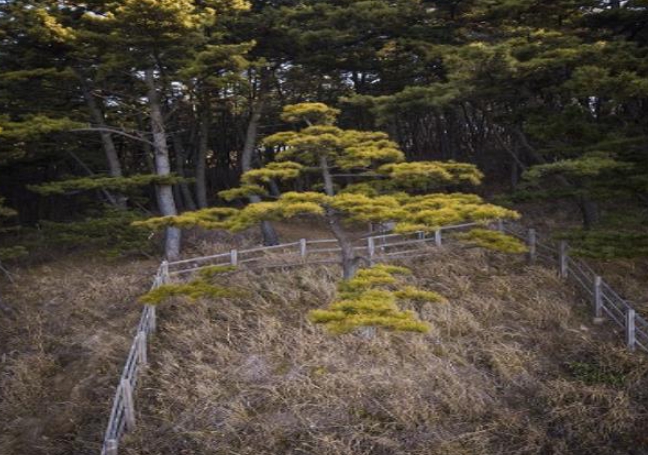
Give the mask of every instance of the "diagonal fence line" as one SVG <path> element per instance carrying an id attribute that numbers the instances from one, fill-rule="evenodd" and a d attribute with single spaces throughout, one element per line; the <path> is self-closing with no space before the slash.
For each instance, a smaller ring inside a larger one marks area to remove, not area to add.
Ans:
<path id="1" fill-rule="evenodd" d="M 648 321 L 638 315 L 631 305 L 598 276 L 585 262 L 568 256 L 568 246 L 565 241 L 558 245 L 537 235 L 534 229 L 525 230 L 518 225 L 499 221 L 489 227 L 523 240 L 529 248 L 528 261 L 533 264 L 540 260 L 552 266 L 558 266 L 561 277 L 571 281 L 592 300 L 594 315 L 597 321 L 607 315 L 609 320 L 625 329 L 626 343 L 631 352 L 637 349 L 648 352 Z M 339 259 L 325 257 L 342 250 L 338 247 L 325 247 L 325 244 L 334 244 L 338 241 L 334 239 L 311 240 L 302 239 L 298 242 L 247 249 L 169 262 L 163 261 L 155 274 L 151 290 L 170 282 L 172 276 L 179 276 L 209 267 L 221 265 L 239 265 L 246 264 L 246 268 L 296 267 L 311 264 L 330 264 L 339 263 Z M 117 455 L 119 443 L 126 432 L 134 429 L 136 425 L 134 394 L 140 372 L 144 370 L 147 364 L 149 337 L 156 329 L 156 306 L 146 305 L 143 309 L 114 397 L 100 455 Z M 365 244 L 355 246 L 353 250 L 366 252 L 368 263 L 429 255 L 435 251 L 431 246 L 440 247 L 447 241 L 442 233 L 480 226 L 484 227 L 484 223 L 467 223 L 439 228 L 431 237 L 422 232 L 407 234 L 387 234 L 364 237 Z M 297 257 L 299 261 L 290 263 L 276 263 L 278 254 L 273 254 L 275 263 L 263 264 L 268 252 L 276 253 L 286 249 L 290 257 Z"/>

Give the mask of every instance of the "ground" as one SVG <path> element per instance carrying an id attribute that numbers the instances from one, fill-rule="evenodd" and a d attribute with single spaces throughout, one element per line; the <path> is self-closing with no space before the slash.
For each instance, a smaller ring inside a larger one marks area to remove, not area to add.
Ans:
<path id="1" fill-rule="evenodd" d="M 450 302 L 416 309 L 434 326 L 430 335 L 380 333 L 373 339 L 355 335 L 333 336 L 307 322 L 307 311 L 325 306 L 332 300 L 339 274 L 336 267 L 313 266 L 301 269 L 244 271 L 227 277 L 225 283 L 247 289 L 249 298 L 189 303 L 178 300 L 161 305 L 159 331 L 151 340 L 151 365 L 136 394 L 139 430 L 127 437 L 119 452 L 131 454 L 551 454 L 639 454 L 648 452 L 648 442 L 642 425 L 648 415 L 647 357 L 625 352 L 621 338 L 608 326 L 593 326 L 587 304 L 551 270 L 526 266 L 523 258 L 449 247 L 407 263 L 415 272 L 414 284 L 446 295 Z M 157 260 L 111 260 L 77 254 L 25 268 L 14 267 L 15 285 L 3 280 L 0 316 L 0 454 L 98 454 L 117 382 L 141 309 L 135 299 L 149 288 Z M 188 255 L 259 244 L 258 233 L 235 236 L 195 233 Z M 613 280 L 643 296 L 641 263 L 597 264 Z M 313 223 L 299 226 L 278 225 L 284 240 L 330 237 L 325 230 Z"/>
<path id="2" fill-rule="evenodd" d="M 410 262 L 417 285 L 446 294 L 449 304 L 428 304 L 417 311 L 434 326 L 430 335 L 380 333 L 373 340 L 359 335 L 333 336 L 307 322 L 307 310 L 324 307 L 332 299 L 339 270 L 335 267 L 307 267 L 299 270 L 246 272 L 227 277 L 225 281 L 250 292 L 247 298 L 189 303 L 180 299 L 160 307 L 160 330 L 154 344 L 149 378 L 140 397 L 141 427 L 125 441 L 126 454 L 192 453 L 209 454 L 433 454 L 630 454 L 648 450 L 648 442 L 641 421 L 646 417 L 648 365 L 643 357 L 627 354 L 609 328 L 593 326 L 585 304 L 549 269 L 525 266 L 523 259 L 452 248 L 438 252 L 435 256 Z"/>

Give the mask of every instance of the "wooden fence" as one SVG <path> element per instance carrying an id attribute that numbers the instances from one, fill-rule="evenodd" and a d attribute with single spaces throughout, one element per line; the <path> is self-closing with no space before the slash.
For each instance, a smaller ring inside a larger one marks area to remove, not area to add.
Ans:
<path id="1" fill-rule="evenodd" d="M 531 264 L 540 261 L 550 266 L 556 267 L 561 277 L 575 284 L 577 289 L 591 302 L 591 310 L 595 323 L 600 323 L 607 319 L 624 330 L 626 347 L 631 351 L 640 350 L 648 353 L 648 323 L 644 317 L 640 316 L 628 301 L 623 298 L 590 267 L 585 261 L 570 257 L 568 242 L 562 241 L 557 243 L 539 236 L 534 228 L 525 230 L 515 224 L 499 224 L 501 230 L 526 242 L 529 248 L 528 259 Z"/>
<path id="2" fill-rule="evenodd" d="M 111 413 L 105 434 L 101 455 L 117 455 L 119 442 L 126 431 L 134 429 L 136 424 L 136 417 L 134 403 L 134 393 L 138 380 L 139 374 L 147 364 L 148 338 L 156 330 L 156 306 L 146 305 L 143 310 L 137 328 L 136 334 L 131 345 L 114 398 Z M 169 281 L 168 266 L 165 260 L 160 266 L 155 276 L 151 289 L 154 289 Z"/>
<path id="3" fill-rule="evenodd" d="M 648 323 L 585 263 L 568 256 L 568 245 L 564 242 L 556 245 L 539 237 L 534 229 L 525 230 L 513 224 L 499 222 L 491 227 L 522 239 L 529 248 L 528 259 L 531 264 L 541 261 L 558 268 L 561 276 L 574 282 L 587 296 L 591 297 L 593 314 L 597 321 L 602 321 L 604 316 L 625 329 L 627 347 L 634 352 L 637 348 L 648 352 Z M 335 239 L 312 240 L 302 239 L 298 242 L 240 250 L 234 249 L 224 253 L 170 262 L 163 261 L 156 273 L 151 290 L 175 278 L 212 266 L 226 265 L 245 266 L 250 268 L 269 267 L 291 267 L 309 264 L 339 263 L 339 248 Z M 132 430 L 136 424 L 134 393 L 139 374 L 147 364 L 148 337 L 156 329 L 156 311 L 154 306 L 145 305 L 116 392 L 100 455 L 117 455 L 119 443 L 125 432 Z M 444 233 L 463 230 L 480 225 L 475 222 L 443 227 L 429 236 L 425 233 L 370 235 L 353 247 L 371 263 L 433 254 L 435 250 L 429 247 L 440 247 L 453 237 L 444 237 Z"/>

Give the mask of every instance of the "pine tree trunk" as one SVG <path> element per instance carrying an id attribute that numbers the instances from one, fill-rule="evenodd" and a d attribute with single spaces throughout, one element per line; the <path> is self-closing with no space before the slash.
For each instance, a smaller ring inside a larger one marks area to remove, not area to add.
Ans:
<path id="1" fill-rule="evenodd" d="M 338 215 L 331 209 L 327 209 L 327 217 L 330 228 L 341 249 L 341 264 L 343 271 L 343 279 L 348 280 L 354 277 L 359 267 L 359 262 L 360 258 L 356 257 L 352 242 L 348 233 L 344 229 Z"/>
<path id="2" fill-rule="evenodd" d="M 111 133 L 104 130 L 99 132 L 101 139 L 108 166 L 109 176 L 118 178 L 123 176 L 122 168 L 116 148 Z M 95 126 L 103 129 L 107 128 L 103 112 L 98 105 L 95 97 L 92 93 L 87 83 L 80 75 L 81 81 L 81 85 L 83 90 L 83 94 L 91 116 L 92 122 Z M 127 209 L 127 198 L 121 194 L 115 193 L 111 193 L 110 201 L 119 209 Z"/>
<path id="3" fill-rule="evenodd" d="M 244 174 L 252 168 L 252 158 L 256 145 L 258 126 L 261 118 L 263 106 L 263 101 L 262 99 L 252 107 L 252 114 L 246 132 L 245 140 L 241 158 L 241 169 Z M 260 226 L 263 239 L 263 244 L 267 246 L 277 245 L 280 242 L 278 236 L 271 222 L 267 221 L 261 221 Z M 260 202 L 261 198 L 255 195 L 251 195 L 248 200 L 252 203 Z"/>
<path id="4" fill-rule="evenodd" d="M 148 101 L 150 110 L 151 124 L 151 130 L 153 137 L 156 175 L 165 176 L 171 173 L 169 154 L 161 106 L 158 93 L 156 87 L 155 78 L 153 70 L 145 70 L 145 79 L 148 89 Z M 158 185 L 158 190 L 160 210 L 163 216 L 177 215 L 177 210 L 174 199 L 172 185 Z M 172 260 L 177 258 L 180 252 L 181 230 L 175 227 L 168 227 L 165 232 L 165 254 L 166 258 Z"/>
<path id="5" fill-rule="evenodd" d="M 207 180 L 206 176 L 207 164 L 207 153 L 209 144 L 208 139 L 210 123 L 209 111 L 208 106 L 206 106 L 200 119 L 199 137 L 196 161 L 196 197 L 198 208 L 206 208 L 208 204 L 207 199 Z"/>
<path id="6" fill-rule="evenodd" d="M 182 143 L 182 139 L 177 135 L 173 135 L 173 142 L 175 153 L 176 170 L 179 176 L 185 178 L 186 174 L 184 165 L 184 161 L 186 157 L 186 151 Z M 190 189 L 187 182 L 180 182 L 179 186 L 183 201 L 186 208 L 191 211 L 195 211 L 197 207 Z"/>
<path id="7" fill-rule="evenodd" d="M 593 228 L 599 222 L 600 218 L 600 214 L 599 210 L 598 203 L 587 197 L 583 196 L 579 198 L 578 205 L 583 217 L 583 226 L 585 230 L 589 230 Z"/>
<path id="8" fill-rule="evenodd" d="M 350 235 L 346 232 L 338 215 L 332 208 L 326 208 L 326 215 L 329 226 L 341 249 L 341 264 L 343 271 L 343 279 L 346 280 L 353 278 L 357 272 L 360 258 L 356 257 Z M 324 187 L 325 191 L 328 196 L 334 196 L 334 186 L 327 159 L 325 155 L 320 155 L 320 166 L 324 183 Z"/>

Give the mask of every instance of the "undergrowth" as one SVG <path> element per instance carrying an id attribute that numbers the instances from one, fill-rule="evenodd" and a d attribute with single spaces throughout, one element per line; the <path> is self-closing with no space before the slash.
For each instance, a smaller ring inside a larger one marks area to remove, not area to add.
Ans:
<path id="1" fill-rule="evenodd" d="M 620 340 L 582 318 L 580 299 L 550 271 L 501 256 L 474 251 L 458 254 L 444 250 L 431 259 L 413 260 L 405 264 L 414 271 L 407 284 L 446 297 L 446 305 L 412 300 L 403 309 L 415 311 L 432 328 L 428 334 L 379 331 L 371 339 L 353 333 L 335 335 L 307 321 L 308 311 L 326 308 L 335 298 L 338 269 L 326 267 L 308 267 L 295 271 L 254 271 L 232 275 L 227 283 L 248 290 L 246 298 L 200 299 L 188 307 L 180 298 L 160 305 L 160 334 L 156 341 L 155 363 L 140 400 L 143 404 L 140 429 L 129 437 L 124 452 L 132 455 L 161 453 L 377 455 L 560 454 L 636 454 L 648 451 L 648 440 L 643 424 L 648 413 L 648 363 L 642 356 L 625 353 Z"/>

